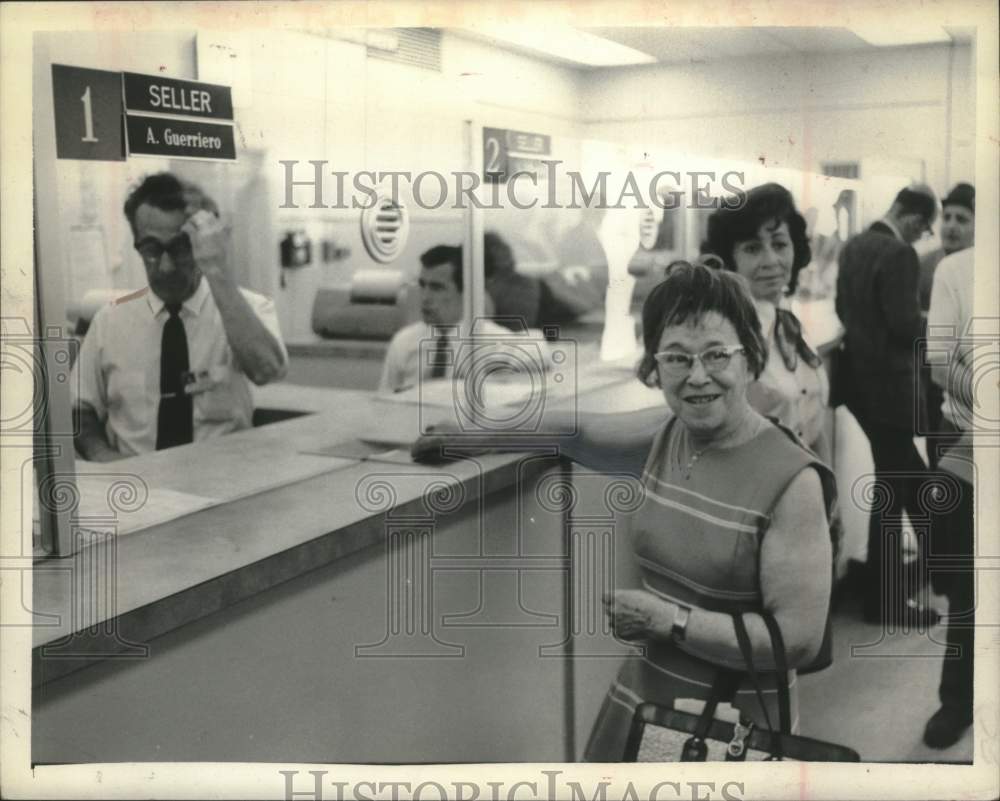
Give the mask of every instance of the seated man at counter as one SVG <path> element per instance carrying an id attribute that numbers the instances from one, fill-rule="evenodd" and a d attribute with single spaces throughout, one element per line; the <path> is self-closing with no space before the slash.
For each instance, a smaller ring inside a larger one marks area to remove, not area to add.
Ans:
<path id="1" fill-rule="evenodd" d="M 463 317 L 463 287 L 462 248 L 440 244 L 422 254 L 419 280 L 422 319 L 399 330 L 389 343 L 379 387 L 381 393 L 401 392 L 417 385 L 420 380 L 451 377 L 462 372 L 462 363 L 455 364 L 455 355 L 461 344 L 456 331 Z M 488 319 L 477 319 L 472 326 L 473 338 L 509 342 L 512 336 L 521 336 Z M 543 363 L 537 366 L 542 370 L 550 368 L 550 351 L 544 341 L 538 341 Z M 421 342 L 426 342 L 423 351 L 427 356 L 421 364 Z"/>
<path id="2" fill-rule="evenodd" d="M 227 229 L 222 225 L 214 202 L 194 186 L 167 172 L 146 177 L 125 201 L 124 208 L 149 285 L 102 308 L 95 316 L 74 366 L 74 405 L 81 421 L 75 441 L 79 455 L 90 461 L 109 461 L 222 435 L 251 426 L 253 402 L 248 380 L 260 385 L 282 378 L 288 361 L 271 300 L 238 286 L 232 273 Z"/>

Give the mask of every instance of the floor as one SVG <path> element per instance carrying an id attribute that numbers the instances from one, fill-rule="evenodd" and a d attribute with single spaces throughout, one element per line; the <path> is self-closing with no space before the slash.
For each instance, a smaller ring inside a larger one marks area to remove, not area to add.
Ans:
<path id="1" fill-rule="evenodd" d="M 314 579 L 283 585 L 233 608 L 154 640 L 155 658 L 140 664 L 114 664 L 113 660 L 50 685 L 35 697 L 33 752 L 39 762 L 235 760 L 244 761 L 286 759 L 295 754 L 307 761 L 330 761 L 343 727 L 331 724 L 332 719 L 354 719 L 363 729 L 399 717 L 399 712 L 375 706 L 397 703 L 400 676 L 375 677 L 397 686 L 396 694 L 379 698 L 360 692 L 354 710 L 322 711 L 344 681 L 354 681 L 344 667 L 353 661 L 350 654 L 338 660 L 337 640 L 364 641 L 343 621 L 364 619 L 363 610 L 353 607 L 341 618 L 336 607 L 362 595 L 359 588 L 341 583 L 342 591 L 332 594 L 326 574 L 337 566 L 309 574 Z M 854 747 L 865 762 L 967 763 L 973 759 L 973 736 L 971 728 L 954 747 L 936 751 L 921 744 L 924 724 L 937 708 L 937 687 L 941 666 L 943 628 L 884 636 L 879 626 L 863 623 L 858 605 L 845 603 L 834 617 L 834 664 L 823 672 L 799 677 L 801 734 Z M 530 687 L 530 707 L 542 711 L 550 706 L 551 688 L 537 681 L 519 686 L 517 676 L 494 674 L 495 698 L 484 697 L 485 708 L 467 714 L 483 716 Z M 477 683 L 486 675 L 480 667 L 472 671 L 462 669 L 445 684 L 454 691 L 468 675 Z M 431 721 L 436 695 L 423 691 L 418 719 Z M 322 658 L 302 658 L 303 650 L 319 630 Z M 328 610 L 321 618 L 301 614 L 302 595 L 309 596 L 311 608 Z M 343 761 L 362 761 L 369 748 L 355 728 L 358 753 Z M 469 641 L 479 652 L 497 633 L 485 630 L 482 641 Z M 280 653 L 279 666 L 262 657 L 264 650 Z M 594 711 L 589 707 L 581 730 L 588 730 Z M 151 694 L 149 688 L 163 685 L 168 691 Z M 391 666 L 381 664 L 365 668 L 374 672 Z M 262 696 L 268 698 L 269 715 L 263 712 Z M 451 754 L 460 760 L 465 756 L 458 747 Z M 499 726 L 483 730 L 495 738 Z M 413 678 L 423 665 L 405 671 Z M 439 725 L 450 727 L 446 714 Z"/>
<path id="2" fill-rule="evenodd" d="M 943 649 L 944 627 L 938 626 L 924 632 L 883 632 L 880 626 L 863 622 L 859 604 L 844 602 L 834 616 L 834 664 L 822 672 L 799 677 L 801 734 L 853 747 L 865 761 L 969 763 L 973 757 L 973 732 L 971 727 L 952 748 L 937 750 L 924 746 L 922 739 L 925 723 L 938 708 L 938 687 Z M 946 609 L 946 601 L 940 597 L 933 605 L 940 609 Z"/>

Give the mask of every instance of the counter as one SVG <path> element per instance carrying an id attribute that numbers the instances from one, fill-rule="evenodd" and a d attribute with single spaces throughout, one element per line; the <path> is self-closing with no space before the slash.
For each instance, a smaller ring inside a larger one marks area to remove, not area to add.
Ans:
<path id="1" fill-rule="evenodd" d="M 599 678 L 587 693 L 574 685 L 573 619 L 601 619 L 599 592 L 587 592 L 586 610 L 570 599 L 577 554 L 592 551 L 593 525 L 614 526 L 615 510 L 587 512 L 588 530 L 574 534 L 565 506 L 566 466 L 552 447 L 465 459 L 439 467 L 416 465 L 391 441 L 411 439 L 420 424 L 419 406 L 365 393 L 283 385 L 264 388 L 257 400 L 262 407 L 304 415 L 237 434 L 100 466 L 118 476 L 137 477 L 150 486 L 213 498 L 216 504 L 164 524 L 116 537 L 101 537 L 69 559 L 46 559 L 35 566 L 33 609 L 41 622 L 33 632 L 33 754 L 37 762 L 187 760 L 416 762 L 574 760 L 617 660 L 600 658 Z M 378 451 L 362 456 L 316 455 L 368 432 L 385 441 Z M 596 369 L 579 387 L 581 397 L 628 376 L 627 368 Z"/>

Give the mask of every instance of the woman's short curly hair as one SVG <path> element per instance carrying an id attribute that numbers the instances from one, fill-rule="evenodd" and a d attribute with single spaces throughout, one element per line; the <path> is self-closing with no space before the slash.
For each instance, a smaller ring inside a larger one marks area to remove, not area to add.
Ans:
<path id="1" fill-rule="evenodd" d="M 755 238 L 762 225 L 774 221 L 787 224 L 794 251 L 793 265 L 788 290 L 793 293 L 797 284 L 798 272 L 811 261 L 812 256 L 805 219 L 797 210 L 791 193 L 783 186 L 772 182 L 751 189 L 746 195 L 745 203 L 737 208 L 721 208 L 712 213 L 708 221 L 706 250 L 720 257 L 728 270 L 735 271 L 734 247 L 739 242 Z"/>
<path id="2" fill-rule="evenodd" d="M 668 267 L 663 281 L 654 288 L 645 301 L 642 313 L 644 355 L 637 368 L 637 376 L 648 386 L 659 386 L 659 379 L 655 358 L 664 330 L 669 326 L 695 322 L 708 313 L 718 313 L 732 324 L 743 347 L 749 370 L 755 379 L 759 377 L 767 361 L 768 351 L 756 310 L 746 282 L 741 276 L 702 264 L 676 260 Z"/>

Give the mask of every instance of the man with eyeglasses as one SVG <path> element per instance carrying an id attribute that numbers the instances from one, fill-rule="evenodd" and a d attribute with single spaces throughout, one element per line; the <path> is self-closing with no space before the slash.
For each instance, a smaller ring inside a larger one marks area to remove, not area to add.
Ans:
<path id="1" fill-rule="evenodd" d="M 118 299 L 96 313 L 74 367 L 79 379 L 72 382 L 80 424 L 75 443 L 80 456 L 90 461 L 108 461 L 222 435 L 251 426 L 253 403 L 249 381 L 261 385 L 284 377 L 288 360 L 271 300 L 237 286 L 230 263 L 229 232 L 219 219 L 217 207 L 199 188 L 166 172 L 146 177 L 123 204 L 136 249 L 144 265 L 149 286 Z"/>
<path id="2" fill-rule="evenodd" d="M 923 626 L 935 624 L 939 616 L 934 609 L 920 607 L 912 595 L 921 583 L 920 560 L 906 566 L 899 531 L 904 510 L 911 521 L 922 517 L 920 487 L 927 468 L 915 447 L 914 436 L 923 427 L 918 418 L 917 394 L 919 390 L 916 345 L 925 334 L 926 320 L 919 297 L 920 265 L 912 244 L 930 231 L 937 214 L 937 200 L 932 190 L 923 184 L 900 189 L 885 217 L 848 241 L 840 253 L 835 309 L 845 328 L 843 360 L 838 381 L 842 381 L 846 405 L 869 438 L 875 469 L 875 502 L 870 513 L 863 612 L 867 622 Z"/>

